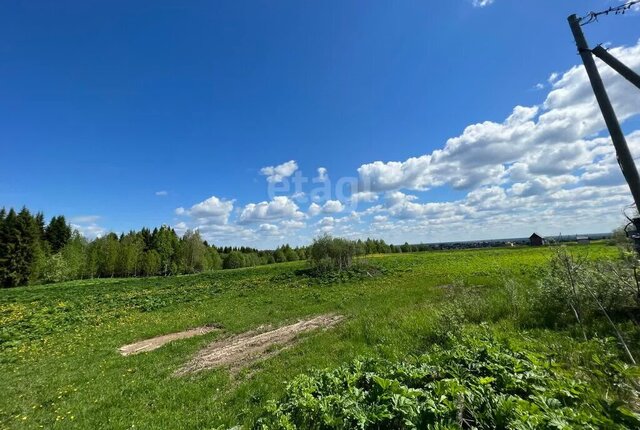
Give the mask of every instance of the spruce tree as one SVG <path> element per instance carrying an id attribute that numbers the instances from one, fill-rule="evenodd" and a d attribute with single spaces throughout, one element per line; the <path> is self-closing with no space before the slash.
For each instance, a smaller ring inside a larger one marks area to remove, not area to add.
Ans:
<path id="1" fill-rule="evenodd" d="M 46 240 L 50 245 L 52 252 L 56 253 L 60 250 L 67 244 L 71 237 L 71 227 L 67 224 L 64 216 L 54 217 L 51 220 L 45 231 L 45 236 Z"/>
<path id="2" fill-rule="evenodd" d="M 12 258 L 13 250 L 15 246 L 14 242 L 15 232 L 16 214 L 14 210 L 11 208 L 7 214 L 3 207 L 0 225 L 0 286 L 5 287 L 13 286 L 11 272 L 12 274 Z"/>
<path id="3" fill-rule="evenodd" d="M 39 240 L 44 241 L 45 239 L 45 218 L 43 213 L 42 212 L 38 212 L 35 216 L 35 221 L 39 238 Z"/>
<path id="4" fill-rule="evenodd" d="M 0 284 L 5 287 L 13 287 L 28 284 L 32 270 L 32 266 L 34 262 L 34 257 L 37 252 L 38 243 L 37 230 L 35 220 L 25 206 L 17 215 L 12 208 L 2 223 L 2 230 L 0 233 Z"/>

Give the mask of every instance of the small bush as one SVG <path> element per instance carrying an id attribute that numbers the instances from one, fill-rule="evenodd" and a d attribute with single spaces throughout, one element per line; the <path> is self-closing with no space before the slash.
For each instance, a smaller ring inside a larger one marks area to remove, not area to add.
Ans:
<path id="1" fill-rule="evenodd" d="M 352 266 L 357 249 L 356 242 L 341 238 L 334 238 L 328 235 L 324 235 L 314 240 L 308 251 L 308 260 L 313 269 L 320 273 L 325 273 L 333 271 L 340 271 L 348 269 Z"/>

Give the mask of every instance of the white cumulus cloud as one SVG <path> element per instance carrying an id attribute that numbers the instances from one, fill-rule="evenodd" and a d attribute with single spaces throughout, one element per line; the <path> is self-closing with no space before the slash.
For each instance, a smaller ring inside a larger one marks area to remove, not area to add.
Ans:
<path id="1" fill-rule="evenodd" d="M 326 181 L 328 178 L 327 169 L 324 167 L 319 167 L 317 170 L 318 175 L 317 180 L 320 181 Z"/>
<path id="2" fill-rule="evenodd" d="M 212 195 L 211 197 L 199 203 L 195 204 L 188 210 L 181 207 L 177 208 L 175 211 L 177 215 L 189 215 L 194 218 L 198 219 L 200 223 L 213 224 L 226 224 L 233 209 L 234 205 L 234 200 L 224 200 Z"/>
<path id="3" fill-rule="evenodd" d="M 281 182 L 285 179 L 293 175 L 298 168 L 296 161 L 292 160 L 276 166 L 271 166 L 263 167 L 260 171 L 261 174 L 267 177 L 267 181 L 271 183 L 276 183 Z"/>
<path id="4" fill-rule="evenodd" d="M 344 205 L 338 200 L 327 200 L 322 207 L 322 211 L 323 213 L 332 214 L 341 212 L 344 208 Z"/>
<path id="5" fill-rule="evenodd" d="M 312 217 L 317 215 L 322 211 L 322 207 L 318 204 L 314 202 L 315 203 L 311 203 L 307 211 L 308 215 Z"/>
<path id="6" fill-rule="evenodd" d="M 299 219 L 304 218 L 304 214 L 300 212 L 298 207 L 292 200 L 285 196 L 276 196 L 270 202 L 265 201 L 258 203 L 251 203 L 245 206 L 241 212 L 239 218 L 239 223 L 249 223 L 267 220 L 292 219 Z"/>

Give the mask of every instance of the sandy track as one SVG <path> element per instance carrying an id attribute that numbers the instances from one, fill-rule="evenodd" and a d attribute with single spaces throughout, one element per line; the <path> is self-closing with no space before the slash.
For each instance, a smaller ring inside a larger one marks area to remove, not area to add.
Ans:
<path id="1" fill-rule="evenodd" d="M 203 326 L 176 333 L 173 333 L 148 339 L 121 347 L 119 351 L 123 356 L 131 355 L 154 350 L 174 340 L 183 339 L 206 334 L 219 328 L 212 326 Z"/>
<path id="2" fill-rule="evenodd" d="M 260 332 L 254 331 L 214 342 L 202 350 L 189 362 L 175 372 L 176 375 L 182 375 L 216 367 L 228 365 L 232 368 L 237 368 L 269 355 L 269 351 L 272 346 L 287 346 L 293 343 L 298 334 L 318 329 L 331 327 L 341 321 L 344 317 L 332 314 L 326 314 L 268 331 Z"/>

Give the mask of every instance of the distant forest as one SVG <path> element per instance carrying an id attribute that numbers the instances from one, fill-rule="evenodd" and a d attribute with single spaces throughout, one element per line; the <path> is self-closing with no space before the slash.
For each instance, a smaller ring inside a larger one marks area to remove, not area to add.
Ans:
<path id="1" fill-rule="evenodd" d="M 211 270 L 230 269 L 306 259 L 308 248 L 283 245 L 274 250 L 259 250 L 248 247 L 217 247 L 202 239 L 198 231 L 188 231 L 181 237 L 169 226 L 151 229 L 147 228 L 118 235 L 113 233 L 91 240 L 74 231 L 63 216 L 54 216 L 47 224 L 43 213 L 32 214 L 26 207 L 18 211 L 1 208 L 0 213 L 0 286 L 8 287 L 82 279 L 118 277 L 163 276 L 196 273 Z M 400 246 L 388 245 L 382 240 L 355 241 L 358 255 L 382 253 L 419 251 L 422 247 L 405 244 Z"/>

